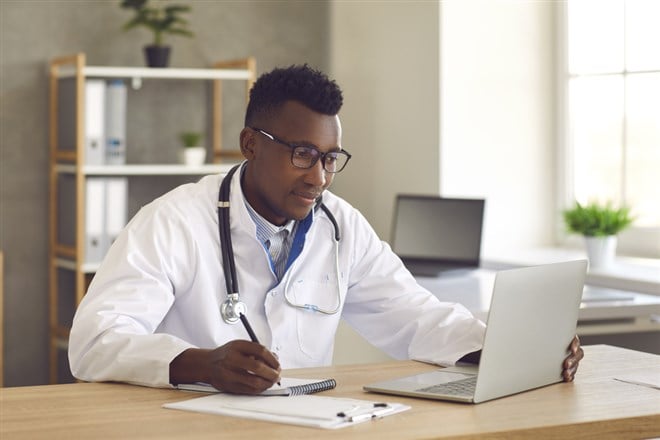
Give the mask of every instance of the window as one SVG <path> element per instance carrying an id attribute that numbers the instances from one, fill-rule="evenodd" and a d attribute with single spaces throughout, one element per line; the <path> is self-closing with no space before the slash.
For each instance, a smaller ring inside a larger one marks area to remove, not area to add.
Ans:
<path id="1" fill-rule="evenodd" d="M 563 124 L 564 156 L 567 173 L 561 184 L 564 203 L 596 201 L 609 201 L 630 206 L 636 218 L 633 230 L 620 236 L 620 247 L 639 255 L 660 257 L 660 24 L 660 0 L 568 0 L 565 7 L 564 81 L 565 99 Z"/>

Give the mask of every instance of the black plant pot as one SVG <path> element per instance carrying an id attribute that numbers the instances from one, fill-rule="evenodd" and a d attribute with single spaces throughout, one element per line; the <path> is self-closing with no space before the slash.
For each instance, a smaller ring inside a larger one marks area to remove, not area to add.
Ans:
<path id="1" fill-rule="evenodd" d="M 164 46 L 150 45 L 144 47 L 145 58 L 148 67 L 167 67 L 170 53 L 170 46 Z"/>

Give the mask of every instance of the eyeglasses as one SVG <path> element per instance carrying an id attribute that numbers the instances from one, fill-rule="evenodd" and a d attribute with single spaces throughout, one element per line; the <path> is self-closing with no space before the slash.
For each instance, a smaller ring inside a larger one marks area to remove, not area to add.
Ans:
<path id="1" fill-rule="evenodd" d="M 276 137 L 273 135 L 261 129 L 254 127 L 248 127 L 273 141 L 285 146 L 291 148 L 291 163 L 296 167 L 306 169 L 312 168 L 320 158 L 324 170 L 329 173 L 337 173 L 343 170 L 352 156 L 346 150 L 332 151 L 323 153 L 316 147 L 312 145 L 300 145 L 292 144 Z"/>

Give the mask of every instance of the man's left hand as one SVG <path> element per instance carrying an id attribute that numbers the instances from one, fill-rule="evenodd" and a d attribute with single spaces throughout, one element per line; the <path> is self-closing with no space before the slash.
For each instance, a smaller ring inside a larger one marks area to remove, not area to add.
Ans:
<path id="1" fill-rule="evenodd" d="M 569 355 L 565 359 L 563 363 L 563 370 L 562 375 L 564 382 L 571 382 L 574 380 L 578 367 L 580 361 L 584 356 L 584 352 L 580 345 L 579 337 L 575 335 L 569 347 Z"/>

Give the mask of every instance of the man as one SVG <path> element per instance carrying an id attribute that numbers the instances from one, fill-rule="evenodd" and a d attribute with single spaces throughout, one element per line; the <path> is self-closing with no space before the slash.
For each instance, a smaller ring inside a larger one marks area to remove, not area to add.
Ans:
<path id="1" fill-rule="evenodd" d="M 227 202 L 218 203 L 222 176 L 206 176 L 197 183 L 181 186 L 144 207 L 129 223 L 109 252 L 76 313 L 70 337 L 69 356 L 73 374 L 80 379 L 94 381 L 113 380 L 160 387 L 202 381 L 228 392 L 253 394 L 265 390 L 278 380 L 282 368 L 328 365 L 331 361 L 335 333 L 341 317 L 373 344 L 396 358 L 410 358 L 445 364 L 478 358 L 485 326 L 460 305 L 443 303 L 418 285 L 386 243 L 381 242 L 361 214 L 343 200 L 326 190 L 351 157 L 342 147 L 339 113 L 342 103 L 341 89 L 323 74 L 303 65 L 265 73 L 253 86 L 239 145 L 246 162 L 225 182 L 229 189 Z M 229 236 L 232 240 L 239 298 L 228 302 L 232 307 L 240 301 L 260 343 L 249 341 L 245 326 L 227 319 L 227 287 L 223 259 L 220 242 L 218 205 L 229 208 Z M 564 365 L 564 380 L 572 380 L 583 353 L 576 338 Z"/>

